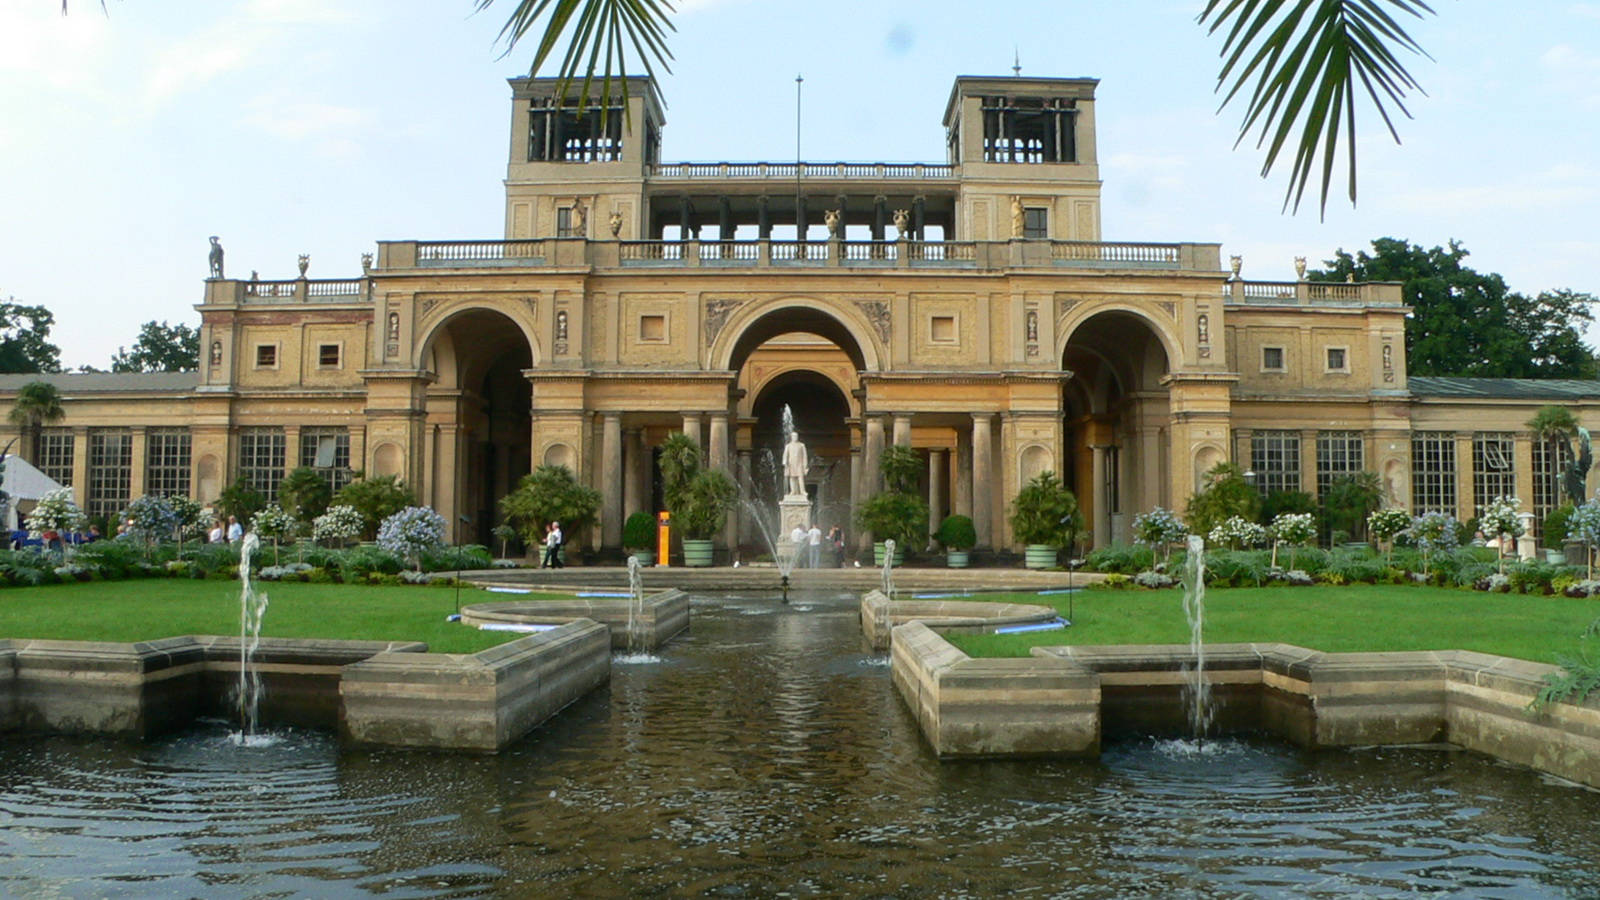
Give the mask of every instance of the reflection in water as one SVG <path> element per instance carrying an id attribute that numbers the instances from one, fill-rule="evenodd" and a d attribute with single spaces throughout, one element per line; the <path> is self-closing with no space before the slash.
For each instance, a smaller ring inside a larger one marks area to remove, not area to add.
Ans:
<path id="1" fill-rule="evenodd" d="M 614 896 L 648 894 L 987 896 L 1016 890 L 1047 896 L 1390 896 L 1432 891 L 1469 896 L 1593 896 L 1600 893 L 1600 796 L 1461 753 L 1404 749 L 1308 754 L 1269 741 L 1133 742 L 1109 746 L 1100 762 L 938 762 L 930 757 L 891 686 L 883 657 L 862 653 L 854 599 L 813 595 L 788 608 L 769 598 L 697 599 L 691 631 L 661 650 L 655 664 L 617 666 L 610 689 L 579 702 L 510 753 L 488 757 L 396 751 L 346 753 L 325 735 L 289 731 L 271 746 L 239 748 L 228 742 L 226 723 L 142 745 L 88 739 L 9 737 L 0 748 L 0 896 Z"/>

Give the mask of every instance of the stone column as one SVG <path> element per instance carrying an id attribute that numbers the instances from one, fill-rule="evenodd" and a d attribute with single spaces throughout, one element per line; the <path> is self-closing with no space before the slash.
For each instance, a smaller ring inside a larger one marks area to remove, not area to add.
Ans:
<path id="1" fill-rule="evenodd" d="M 930 532 L 937 532 L 944 516 L 943 512 L 946 504 L 946 485 L 948 469 L 948 460 L 947 451 L 943 449 L 931 449 L 929 453 L 929 495 L 930 517 L 929 522 Z"/>
<path id="2" fill-rule="evenodd" d="M 600 471 L 602 499 L 601 524 L 601 545 L 603 549 L 619 548 L 621 544 L 623 520 L 623 494 L 624 490 L 621 412 L 607 411 L 601 414 L 602 425 Z"/>
<path id="3" fill-rule="evenodd" d="M 130 467 L 129 500 L 144 496 L 147 492 L 145 478 L 147 467 L 147 429 L 141 425 L 131 429 Z"/>
<path id="4" fill-rule="evenodd" d="M 713 412 L 710 416 L 708 462 L 710 468 L 732 475 L 729 465 L 729 443 L 728 414 L 724 412 Z"/>
<path id="5" fill-rule="evenodd" d="M 881 455 L 884 445 L 884 433 L 882 417 L 873 415 L 866 418 L 866 444 L 864 457 L 862 463 L 863 468 L 861 484 L 861 492 L 863 500 L 881 491 L 883 487 L 879 466 Z"/>
<path id="6" fill-rule="evenodd" d="M 895 413 L 893 417 L 893 442 L 894 446 L 911 447 L 911 418 L 909 413 Z"/>
<path id="7" fill-rule="evenodd" d="M 971 494 L 974 520 L 979 546 L 993 549 L 992 543 L 994 498 L 993 467 L 992 413 L 974 413 L 972 431 L 972 483 Z"/>
<path id="8" fill-rule="evenodd" d="M 1474 494 L 1473 463 L 1473 434 L 1469 432 L 1460 432 L 1455 435 L 1457 502 L 1455 514 L 1458 520 L 1464 522 L 1476 515 L 1476 506 Z"/>
<path id="9" fill-rule="evenodd" d="M 88 504 L 90 445 L 90 431 L 85 425 L 72 427 L 74 448 L 72 479 L 71 484 L 75 501 L 80 507 L 86 509 Z M 236 456 L 236 439 L 229 434 L 228 442 L 229 452 L 222 455 L 219 460 L 219 487 L 231 484 L 235 466 L 231 464 L 230 455 Z M 204 498 L 208 501 L 214 498 Z"/>
<path id="10" fill-rule="evenodd" d="M 689 437 L 697 446 L 703 446 L 701 419 L 701 414 L 697 412 L 686 412 L 682 414 L 683 420 L 682 427 L 683 433 Z"/>
<path id="11" fill-rule="evenodd" d="M 623 438 L 624 453 L 623 500 L 623 510 L 624 520 L 635 513 L 645 510 L 648 498 L 643 495 L 647 487 L 643 482 L 647 479 L 640 477 L 641 462 L 648 460 L 648 453 L 642 442 L 642 430 L 638 428 L 624 429 Z"/>
<path id="12" fill-rule="evenodd" d="M 958 431 L 956 438 L 953 513 L 972 517 L 972 467 L 970 433 L 964 434 Z"/>
<path id="13" fill-rule="evenodd" d="M 1099 548 L 1109 545 L 1109 519 L 1110 499 L 1107 495 L 1107 445 L 1092 445 L 1092 506 L 1090 527 L 1093 547 Z"/>
<path id="14" fill-rule="evenodd" d="M 1317 490 L 1317 462 L 1316 455 L 1317 431 L 1308 429 L 1300 431 L 1300 490 L 1313 495 L 1321 499 Z"/>

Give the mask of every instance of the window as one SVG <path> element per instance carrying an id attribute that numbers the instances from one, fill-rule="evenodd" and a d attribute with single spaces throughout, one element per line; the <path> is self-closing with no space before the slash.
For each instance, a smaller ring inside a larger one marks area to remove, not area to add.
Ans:
<path id="1" fill-rule="evenodd" d="M 36 459 L 39 470 L 63 486 L 71 486 L 73 482 L 74 452 L 75 444 L 72 429 L 62 428 L 47 428 L 41 430 L 38 436 Z"/>
<path id="2" fill-rule="evenodd" d="M 1031 208 L 1024 208 L 1023 238 L 1033 240 L 1042 240 L 1048 238 L 1048 210 L 1044 208 Z"/>
<path id="3" fill-rule="evenodd" d="M 132 462 L 132 435 L 128 431 L 105 429 L 92 429 L 89 433 L 89 456 L 87 501 L 85 512 L 92 517 L 117 518 L 126 507 L 130 498 Z"/>
<path id="4" fill-rule="evenodd" d="M 1572 450 L 1565 440 L 1555 439 L 1544 441 L 1536 441 L 1533 445 L 1533 484 L 1534 524 L 1535 536 L 1542 538 L 1543 522 L 1550 512 L 1562 502 L 1561 476 L 1563 471 L 1572 462 Z"/>
<path id="5" fill-rule="evenodd" d="M 1355 431 L 1322 431 L 1317 434 L 1316 453 L 1316 476 L 1318 497 L 1325 496 L 1336 478 L 1361 472 L 1364 466 L 1362 433 Z"/>
<path id="6" fill-rule="evenodd" d="M 557 209 L 556 234 L 557 238 L 566 238 L 575 236 L 573 232 L 572 215 L 572 208 L 568 207 L 562 207 Z"/>
<path id="7" fill-rule="evenodd" d="M 1456 448 L 1454 432 L 1415 432 L 1412 438 L 1412 476 L 1413 512 L 1417 514 L 1432 512 L 1456 513 Z"/>
<path id="8" fill-rule="evenodd" d="M 1347 349 L 1343 347 L 1329 347 L 1326 352 L 1327 372 L 1348 372 L 1347 357 Z"/>
<path id="9" fill-rule="evenodd" d="M 956 343 L 956 335 L 955 318 L 951 316 L 932 316 L 930 322 L 930 338 L 933 343 Z"/>
<path id="10" fill-rule="evenodd" d="M 993 96 L 981 98 L 984 161 L 1004 163 L 1068 163 L 1076 161 L 1074 128 L 1075 110 L 1073 100 Z"/>
<path id="11" fill-rule="evenodd" d="M 145 490 L 147 494 L 158 496 L 188 496 L 190 492 L 191 437 L 187 428 L 152 428 L 147 431 L 146 444 L 146 471 Z"/>
<path id="12" fill-rule="evenodd" d="M 342 345 L 336 343 L 332 344 L 320 344 L 318 348 L 318 366 L 325 368 L 337 368 L 341 367 Z"/>
<path id="13" fill-rule="evenodd" d="M 1473 491 L 1474 515 L 1480 514 L 1483 507 L 1498 497 L 1512 497 L 1516 495 L 1514 463 L 1514 437 L 1511 433 L 1480 432 L 1473 435 Z"/>
<path id="14" fill-rule="evenodd" d="M 642 315 L 639 320 L 639 337 L 641 341 L 652 342 L 664 342 L 666 338 L 666 317 L 662 315 Z"/>
<path id="15" fill-rule="evenodd" d="M 316 469 L 327 481 L 333 490 L 337 491 L 350 482 L 353 476 L 350 467 L 350 443 L 348 429 L 343 427 L 307 427 L 302 429 L 300 439 L 299 466 Z"/>
<path id="16" fill-rule="evenodd" d="M 1283 348 L 1275 346 L 1264 346 L 1262 350 L 1262 358 L 1261 367 L 1262 371 L 1271 371 L 1278 372 L 1285 371 L 1285 357 Z"/>
<path id="17" fill-rule="evenodd" d="M 277 368 L 277 346 L 273 344 L 257 344 L 255 368 Z"/>
<path id="18" fill-rule="evenodd" d="M 239 449 L 238 476 L 261 494 L 268 503 L 277 502 L 278 487 L 285 474 L 285 437 L 282 427 L 252 427 L 239 430 Z"/>
<path id="19" fill-rule="evenodd" d="M 555 98 L 542 98 L 533 101 L 530 107 L 528 161 L 581 162 L 617 161 L 622 160 L 624 111 L 620 104 L 604 108 L 593 106 L 582 108 L 561 105 Z M 647 152 L 656 139 L 652 132 L 647 143 Z"/>
<path id="20" fill-rule="evenodd" d="M 1250 466 L 1256 477 L 1256 487 L 1263 496 L 1280 491 L 1300 491 L 1300 434 L 1296 431 L 1280 431 L 1268 430 L 1255 432 L 1251 435 Z"/>

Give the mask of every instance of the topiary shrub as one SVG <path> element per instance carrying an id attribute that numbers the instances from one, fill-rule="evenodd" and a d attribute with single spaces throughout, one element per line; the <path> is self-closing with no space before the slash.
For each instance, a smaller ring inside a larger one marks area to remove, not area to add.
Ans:
<path id="1" fill-rule="evenodd" d="M 963 552 L 969 551 L 976 545 L 977 537 L 974 523 L 969 516 L 954 514 L 941 521 L 940 526 L 934 536 L 937 541 L 948 550 Z"/>
<path id="2" fill-rule="evenodd" d="M 655 546 L 657 539 L 657 525 L 655 517 L 646 512 L 640 511 L 630 515 L 624 523 L 622 534 L 622 544 L 625 549 L 634 550 L 648 550 Z"/>

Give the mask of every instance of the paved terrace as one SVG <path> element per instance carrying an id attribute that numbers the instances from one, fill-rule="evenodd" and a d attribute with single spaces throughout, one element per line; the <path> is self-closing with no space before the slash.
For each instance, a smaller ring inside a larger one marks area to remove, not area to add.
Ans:
<path id="1" fill-rule="evenodd" d="M 896 591 L 1030 591 L 1079 587 L 1106 576 L 1096 573 L 996 568 L 952 569 L 941 567 L 904 567 L 893 570 Z M 707 591 L 779 592 L 780 578 L 776 567 L 755 565 L 737 567 L 652 567 L 641 570 L 643 583 L 648 590 L 675 588 L 688 592 Z M 480 570 L 461 573 L 464 580 L 484 586 L 508 586 L 568 590 L 576 588 L 627 588 L 627 570 L 620 565 L 550 569 Z M 791 576 L 791 590 L 829 590 L 861 593 L 881 587 L 881 570 L 869 567 L 825 569 L 795 569 Z"/>

